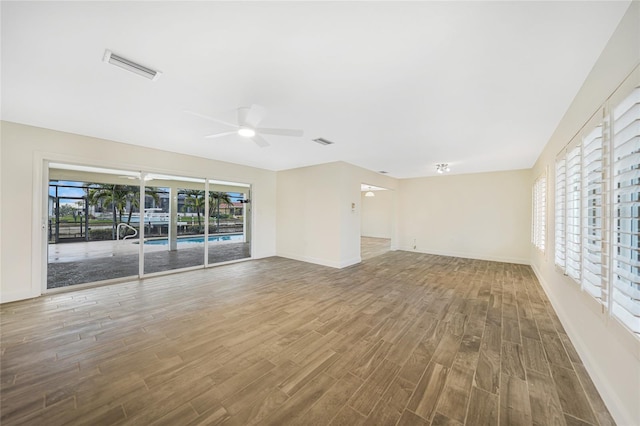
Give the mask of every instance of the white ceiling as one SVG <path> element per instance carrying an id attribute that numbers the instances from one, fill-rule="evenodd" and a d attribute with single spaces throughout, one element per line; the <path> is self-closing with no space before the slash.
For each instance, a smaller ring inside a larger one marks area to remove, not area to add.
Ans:
<path id="1" fill-rule="evenodd" d="M 2 119 L 27 124 L 209 158 L 277 170 L 341 160 L 400 178 L 435 175 L 435 163 L 450 163 L 452 174 L 530 168 L 565 112 L 629 5 L 629 1 L 511 2 L 29 2 L 2 2 Z M 184 113 L 187 109 L 233 121 L 235 108 L 255 103 L 264 106 L 268 112 L 262 126 L 300 128 L 306 132 L 303 138 L 268 136 L 271 146 L 263 149 L 236 135 L 212 140 L 202 136 L 229 129 Z M 102 62 L 104 49 L 164 72 L 156 83 Z M 320 136 L 336 142 L 324 147 L 310 141 Z"/>

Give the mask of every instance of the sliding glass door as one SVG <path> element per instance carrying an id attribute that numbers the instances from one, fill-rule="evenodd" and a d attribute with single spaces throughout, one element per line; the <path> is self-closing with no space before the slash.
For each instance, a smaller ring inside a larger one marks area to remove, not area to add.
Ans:
<path id="1" fill-rule="evenodd" d="M 95 168 L 82 168 L 61 164 L 52 164 L 49 168 L 47 249 L 47 288 L 49 289 L 112 279 L 137 276 L 139 268 L 139 248 L 137 241 L 139 230 L 139 212 L 137 200 L 139 195 L 136 173 Z"/>
<path id="2" fill-rule="evenodd" d="M 144 216 L 144 274 L 161 272 L 178 269 L 203 266 L 204 262 L 206 231 L 206 207 L 205 180 L 190 178 L 161 175 L 147 175 L 145 203 Z"/>
<path id="3" fill-rule="evenodd" d="M 247 225 L 250 221 L 250 212 L 249 185 L 233 184 L 210 180 L 209 185 L 209 230 L 210 236 L 208 240 L 208 263 L 213 264 L 247 258 L 251 257 L 250 248 L 250 233 Z"/>
<path id="4" fill-rule="evenodd" d="M 49 167 L 47 246 L 47 289 L 131 277 L 135 277 L 181 269 L 203 267 L 236 260 L 250 258 L 251 222 L 250 186 L 246 184 L 134 171 L 52 163 Z"/>

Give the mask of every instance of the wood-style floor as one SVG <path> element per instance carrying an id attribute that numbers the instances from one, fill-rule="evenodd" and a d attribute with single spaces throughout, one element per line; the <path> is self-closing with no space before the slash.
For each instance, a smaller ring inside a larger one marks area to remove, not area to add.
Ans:
<path id="1" fill-rule="evenodd" d="M 121 424 L 330 425 L 512 425 L 529 424 L 606 425 L 614 423 L 530 268 L 525 266 L 397 251 L 340 270 L 279 258 L 272 258 L 48 296 L 1 306 L 1 425 Z"/>
<path id="2" fill-rule="evenodd" d="M 391 240 L 386 238 L 364 237 L 361 237 L 361 260 L 367 260 L 376 257 L 385 253 L 389 251 L 391 244 Z"/>

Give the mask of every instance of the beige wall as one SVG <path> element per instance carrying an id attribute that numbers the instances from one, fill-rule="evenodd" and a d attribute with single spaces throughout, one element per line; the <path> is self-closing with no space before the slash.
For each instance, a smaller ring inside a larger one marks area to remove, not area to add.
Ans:
<path id="1" fill-rule="evenodd" d="M 580 290 L 579 286 L 554 267 L 554 162 L 556 156 L 630 73 L 640 62 L 640 4 L 636 1 L 631 6 L 537 161 L 533 169 L 532 180 L 546 169 L 549 173 L 547 196 L 547 218 L 548 228 L 546 245 L 548 249 L 544 254 L 532 248 L 530 257 L 532 265 L 580 356 L 616 421 L 622 425 L 640 425 L 640 341 L 604 312 L 592 298 Z M 640 77 L 636 77 L 636 84 L 640 83 Z"/>
<path id="2" fill-rule="evenodd" d="M 341 201 L 340 186 L 340 163 L 332 163 L 323 165 L 293 169 L 277 173 L 277 254 L 280 256 L 339 268 L 341 259 L 340 246 L 341 221 L 339 206 Z"/>
<path id="3" fill-rule="evenodd" d="M 391 237 L 391 250 L 397 249 L 397 228 L 396 189 L 398 188 L 399 180 L 346 163 L 342 163 L 343 167 L 344 185 L 342 209 L 343 227 L 344 231 L 342 234 L 342 250 L 346 259 L 360 259 L 361 214 L 362 210 L 361 197 L 361 184 L 363 183 L 389 189 L 392 197 L 392 204 L 394 208 L 391 213 L 392 217 Z M 356 206 L 355 211 L 350 207 L 353 202 Z"/>
<path id="4" fill-rule="evenodd" d="M 452 256 L 528 264 L 529 255 L 531 203 L 530 170 L 515 171 L 457 175 L 448 175 L 400 180 L 398 207 L 399 211 L 398 230 L 399 249 Z"/>
<path id="5" fill-rule="evenodd" d="M 57 161 L 133 170 L 139 170 L 183 176 L 204 177 L 252 184 L 253 232 L 252 256 L 257 258 L 275 255 L 276 183 L 275 172 L 119 143 L 7 122 L 3 122 L 1 130 L 1 170 L 0 175 L 2 214 L 0 221 L 1 249 L 0 301 L 4 302 L 32 297 L 41 294 L 44 280 L 43 260 L 46 253 L 46 246 L 40 224 L 46 222 L 46 206 L 42 209 L 45 182 L 43 180 L 43 164 L 46 159 Z"/>
<path id="6" fill-rule="evenodd" d="M 393 214 L 393 191 L 374 191 L 375 197 L 366 197 L 363 191 L 361 195 L 361 236 L 380 238 L 391 238 Z"/>
<path id="7" fill-rule="evenodd" d="M 360 230 L 361 214 L 360 183 L 365 182 L 376 186 L 395 188 L 398 180 L 342 162 L 335 162 L 326 164 L 282 171 L 277 174 L 278 187 L 277 192 L 277 252 L 279 256 L 335 267 L 343 267 L 360 262 Z"/>

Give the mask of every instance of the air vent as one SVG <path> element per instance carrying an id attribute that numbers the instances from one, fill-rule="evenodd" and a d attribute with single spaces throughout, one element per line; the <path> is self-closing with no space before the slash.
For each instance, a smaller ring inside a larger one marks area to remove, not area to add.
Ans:
<path id="1" fill-rule="evenodd" d="M 313 139 L 313 141 L 319 144 L 324 145 L 330 145 L 335 143 L 333 142 L 323 138 L 315 138 L 317 139 Z"/>
<path id="2" fill-rule="evenodd" d="M 153 70 L 129 60 L 114 54 L 109 50 L 105 50 L 103 61 L 119 67 L 126 70 L 141 76 L 149 79 L 155 81 L 161 76 L 161 72 Z"/>

